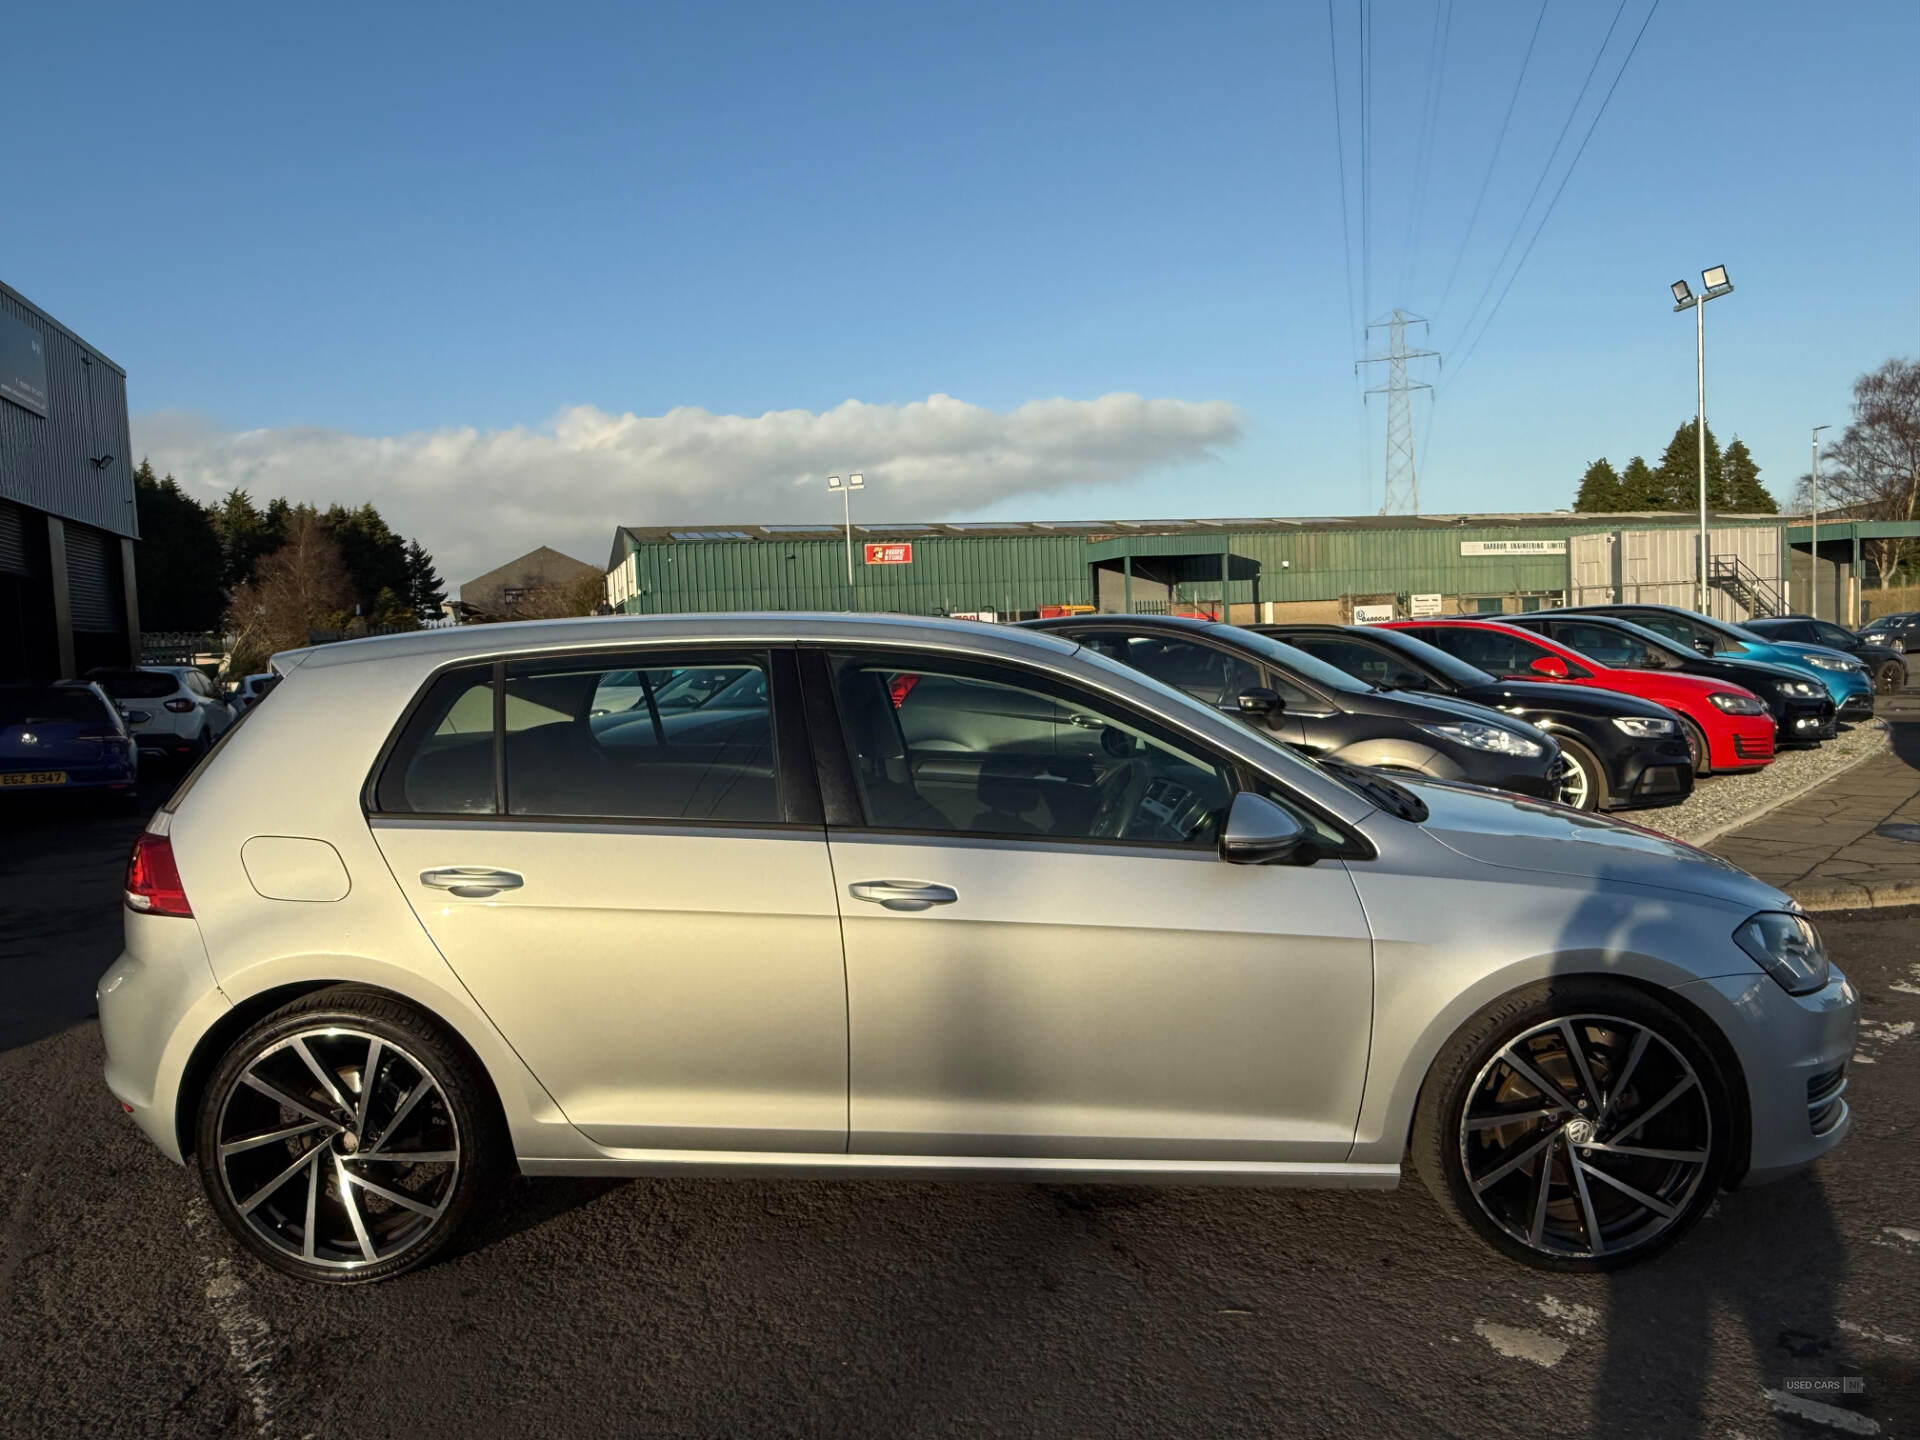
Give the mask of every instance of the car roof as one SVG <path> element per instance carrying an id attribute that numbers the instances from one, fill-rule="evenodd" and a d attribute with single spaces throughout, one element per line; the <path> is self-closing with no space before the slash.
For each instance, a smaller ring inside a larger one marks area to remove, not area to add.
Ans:
<path id="1" fill-rule="evenodd" d="M 989 653 L 1065 656 L 1079 649 L 1074 642 L 1015 626 L 907 615 L 777 611 L 676 614 L 655 616 L 605 616 L 445 627 L 357 639 L 279 652 L 272 657 L 273 673 L 383 661 L 408 660 L 438 663 L 470 656 L 603 649 L 611 646 L 674 643 L 754 642 L 779 646 L 804 642 L 873 642 L 939 646 Z"/>
<path id="2" fill-rule="evenodd" d="M 1075 616 L 1049 617 L 1020 623 L 1018 628 L 1043 632 L 1052 629 L 1121 626 L 1136 628 L 1143 625 L 1169 629 L 1199 632 L 1222 626 L 1224 622 L 1189 616 L 1124 613 L 1095 613 Z"/>

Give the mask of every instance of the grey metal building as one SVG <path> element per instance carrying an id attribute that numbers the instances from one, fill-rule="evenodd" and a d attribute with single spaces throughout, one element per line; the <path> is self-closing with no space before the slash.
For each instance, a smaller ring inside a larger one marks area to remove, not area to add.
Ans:
<path id="1" fill-rule="evenodd" d="M 0 282 L 0 679 L 71 677 L 94 665 L 130 663 L 140 650 L 134 550 L 138 533 L 124 369 L 8 286 Z"/>

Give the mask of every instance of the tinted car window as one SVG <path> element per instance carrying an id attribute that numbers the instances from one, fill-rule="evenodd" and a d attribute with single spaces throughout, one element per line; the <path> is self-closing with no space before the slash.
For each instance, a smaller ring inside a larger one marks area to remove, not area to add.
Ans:
<path id="1" fill-rule="evenodd" d="M 1632 669 L 1653 669 L 1666 668 L 1664 657 L 1649 644 L 1626 632 L 1602 625 L 1576 621 L 1554 621 L 1548 628 L 1552 638 L 1605 666 Z"/>
<path id="2" fill-rule="evenodd" d="M 1201 846 L 1213 844 L 1235 788 L 1229 769 L 1099 702 L 1043 688 L 1023 675 L 992 670 L 928 668 L 924 659 L 842 655 L 834 660 L 835 688 L 869 822 L 888 828 L 1046 839 L 1121 839 Z"/>
<path id="3" fill-rule="evenodd" d="M 1825 621 L 1801 622 L 1807 633 L 1806 638 L 1813 642 L 1844 650 L 1850 650 L 1860 642 L 1856 637 L 1841 627 Z"/>
<path id="4" fill-rule="evenodd" d="M 1291 638 L 1287 643 L 1337 667 L 1346 673 L 1381 688 L 1432 688 L 1426 676 L 1390 651 L 1365 642 L 1339 637 L 1313 635 Z"/>
<path id="5" fill-rule="evenodd" d="M 437 679 L 409 718 L 394 751 L 382 771 L 376 790 L 378 809 L 388 813 L 489 814 L 496 811 L 493 732 L 493 696 L 490 665 L 448 672 Z"/>
<path id="6" fill-rule="evenodd" d="M 1139 670 L 1212 706 L 1230 705 L 1239 692 L 1264 685 L 1260 669 L 1244 659 L 1206 645 L 1160 635 L 1122 635 L 1098 632 L 1086 635 L 1082 641 L 1097 652 Z"/>
<path id="7" fill-rule="evenodd" d="M 179 687 L 179 682 L 172 674 L 132 670 L 101 669 L 88 672 L 87 678 L 100 684 L 114 699 L 146 699 L 161 698 L 173 695 Z"/>
<path id="8" fill-rule="evenodd" d="M 1550 652 L 1514 633 L 1464 625 L 1426 627 L 1414 631 L 1416 637 L 1494 676 L 1525 675 L 1531 661 Z"/>
<path id="9" fill-rule="evenodd" d="M 88 690 L 76 687 L 10 687 L 0 687 L 0 725 L 12 726 L 56 722 L 93 722 L 114 723 L 111 716 L 99 698 Z"/>
<path id="10" fill-rule="evenodd" d="M 1657 634 L 1672 640 L 1691 651 L 1715 654 L 1737 654 L 1742 648 L 1739 644 L 1710 627 L 1693 622 L 1683 617 L 1662 612 L 1635 612 L 1628 618 Z"/>
<path id="11" fill-rule="evenodd" d="M 774 759 L 770 693 L 764 660 L 743 658 L 722 664 L 636 668 L 535 662 L 507 666 L 503 744 L 507 809 L 511 814 L 661 820 L 779 821 L 782 817 Z M 621 709 L 608 706 L 608 693 L 638 686 L 640 700 Z"/>

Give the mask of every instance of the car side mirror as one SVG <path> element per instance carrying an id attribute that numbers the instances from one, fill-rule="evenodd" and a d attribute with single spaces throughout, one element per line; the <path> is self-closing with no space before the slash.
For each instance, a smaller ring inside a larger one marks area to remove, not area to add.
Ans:
<path id="1" fill-rule="evenodd" d="M 1565 661 L 1558 656 L 1542 655 L 1529 662 L 1529 670 L 1536 674 L 1556 679 L 1568 679 L 1569 669 Z"/>
<path id="2" fill-rule="evenodd" d="M 1235 699 L 1235 709 L 1241 718 L 1250 721 L 1257 721 L 1271 726 L 1284 711 L 1284 699 L 1273 689 L 1262 687 L 1253 687 L 1240 692 Z"/>
<path id="3" fill-rule="evenodd" d="M 1307 829 L 1297 818 L 1278 804 L 1252 791 L 1240 791 L 1234 797 L 1218 845 L 1219 858 L 1231 864 L 1260 865 L 1279 863 L 1293 858 L 1307 839 Z"/>
<path id="4" fill-rule="evenodd" d="M 1692 647 L 1703 656 L 1711 658 L 1714 653 L 1714 647 L 1710 641 L 1695 639 Z"/>

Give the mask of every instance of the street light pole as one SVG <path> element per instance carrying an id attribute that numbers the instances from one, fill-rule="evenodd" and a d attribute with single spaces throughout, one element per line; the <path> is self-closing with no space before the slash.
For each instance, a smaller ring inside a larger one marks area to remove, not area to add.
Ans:
<path id="1" fill-rule="evenodd" d="M 1704 292 L 1698 296 L 1693 295 L 1686 281 L 1675 281 L 1670 288 L 1676 312 L 1689 308 L 1696 309 L 1697 359 L 1697 430 L 1699 485 L 1699 526 L 1697 607 L 1700 613 L 1708 614 L 1708 571 L 1707 484 L 1704 347 L 1704 304 L 1733 290 L 1725 266 L 1714 266 L 1702 272 Z"/>
<path id="2" fill-rule="evenodd" d="M 855 587 L 851 530 L 850 496 L 853 491 L 864 488 L 863 475 L 852 472 L 843 483 L 839 476 L 829 476 L 828 481 L 828 490 L 842 492 L 845 534 L 846 568 L 850 610 L 857 610 L 857 591 Z"/>
<path id="3" fill-rule="evenodd" d="M 1819 588 L 1818 565 L 1818 466 L 1819 447 L 1818 436 L 1829 425 L 1814 426 L 1811 433 L 1812 457 L 1810 472 L 1811 520 L 1810 611 L 1814 619 L 1818 619 L 1818 594 Z"/>

